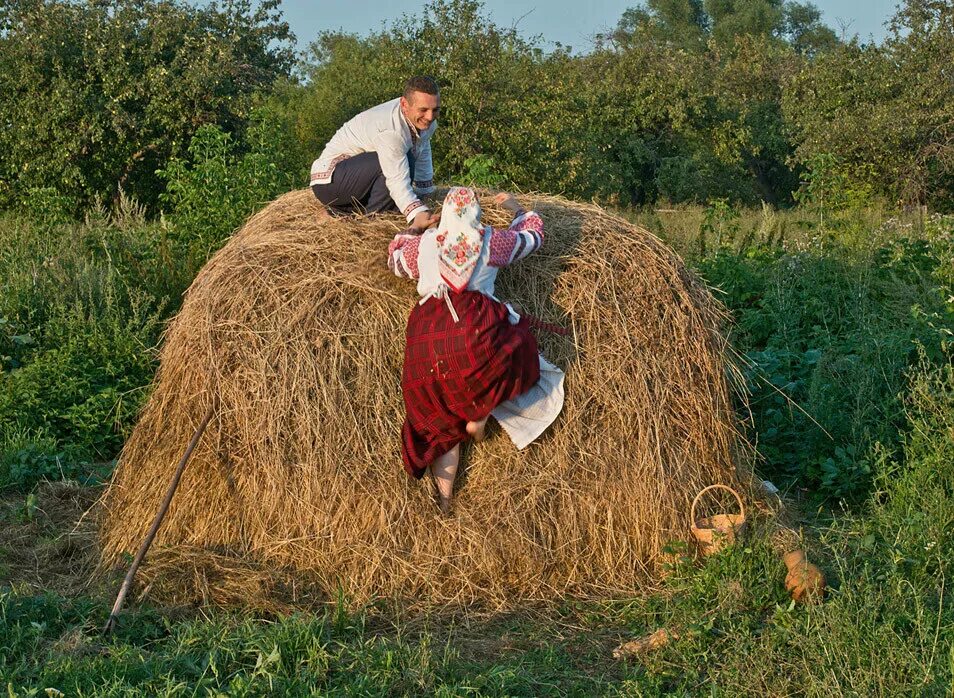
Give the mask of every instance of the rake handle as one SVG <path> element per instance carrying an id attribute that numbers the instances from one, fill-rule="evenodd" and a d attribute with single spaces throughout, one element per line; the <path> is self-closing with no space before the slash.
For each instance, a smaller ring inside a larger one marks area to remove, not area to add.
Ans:
<path id="1" fill-rule="evenodd" d="M 130 589 L 134 578 L 138 569 L 154 539 L 171 503 L 174 494 L 178 486 L 185 468 L 193 452 L 213 415 L 218 402 L 214 400 L 202 421 L 196 430 L 179 463 L 155 518 L 126 575 L 103 631 L 104 634 L 109 634 L 118 622 L 118 616 Z"/>

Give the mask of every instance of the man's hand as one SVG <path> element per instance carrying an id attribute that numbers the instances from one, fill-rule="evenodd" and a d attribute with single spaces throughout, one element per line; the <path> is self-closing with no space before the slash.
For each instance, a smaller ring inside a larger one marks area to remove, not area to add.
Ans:
<path id="1" fill-rule="evenodd" d="M 440 219 L 438 215 L 430 211 L 423 211 L 415 216 L 410 225 L 410 229 L 418 234 L 421 234 L 431 227 L 437 225 Z"/>

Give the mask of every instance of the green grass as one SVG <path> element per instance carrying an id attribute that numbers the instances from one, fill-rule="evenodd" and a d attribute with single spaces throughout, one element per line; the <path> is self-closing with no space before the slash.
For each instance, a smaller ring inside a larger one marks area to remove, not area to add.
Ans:
<path id="1" fill-rule="evenodd" d="M 718 204 L 707 209 L 685 208 L 630 214 L 674 246 L 713 287 L 733 313 L 732 340 L 739 353 L 751 392 L 752 441 L 758 443 L 763 474 L 787 488 L 801 488 L 817 500 L 858 502 L 869 490 L 879 449 L 898 447 L 904 424 L 901 400 L 907 371 L 922 361 L 939 366 L 949 361 L 954 330 L 954 217 L 883 218 L 876 210 L 851 210 L 829 215 L 821 227 L 812 211 L 734 211 Z"/>
<path id="2" fill-rule="evenodd" d="M 76 582 L 89 571 L 64 534 L 98 490 L 84 485 L 36 486 L 45 479 L 102 480 L 155 370 L 154 346 L 188 279 L 188 264 L 169 243 L 166 224 L 146 222 L 128 203 L 125 212 L 76 224 L 55 218 L 0 218 L 0 481 L 6 494 L 0 505 L 0 685 L 11 695 L 45 695 L 48 687 L 70 695 L 778 695 L 843 696 L 949 695 L 954 674 L 954 613 L 948 581 L 954 560 L 954 387 L 950 356 L 954 311 L 954 222 L 949 218 L 886 219 L 876 210 L 827 213 L 825 227 L 811 211 L 735 211 L 718 203 L 708 208 L 630 213 L 674 246 L 719 292 L 734 314 L 733 337 L 752 389 L 750 435 L 760 451 L 759 469 L 819 514 L 803 519 L 813 559 L 825 569 L 832 587 L 823 606 L 792 606 L 782 587 L 785 570 L 764 536 L 757 535 L 702 564 L 681 561 L 655 594 L 630 599 L 558 603 L 499 614 L 411 615 L 386 603 L 351 613 L 332 607 L 280 618 L 190 609 L 133 608 L 114 637 L 100 637 L 114 587 L 82 590 Z M 615 660 L 614 647 L 663 627 L 679 636 L 669 645 L 638 659 Z"/>
<path id="3" fill-rule="evenodd" d="M 19 585 L 0 594 L 0 678 L 12 687 L 13 695 L 28 695 L 29 689 L 53 687 L 69 695 L 651 695 L 777 695 L 846 696 L 949 695 L 954 672 L 954 606 L 947 580 L 954 569 L 954 372 L 950 368 L 918 376 L 912 383 L 904 409 L 910 427 L 897 456 L 879 462 L 875 489 L 862 507 L 821 527 L 812 555 L 827 572 L 832 588 L 822 606 L 791 605 L 782 587 L 784 567 L 762 537 L 756 536 L 700 564 L 687 559 L 677 564 L 657 594 L 605 602 L 571 602 L 488 616 L 403 616 L 398 609 L 382 605 L 351 614 L 336 608 L 278 618 L 256 618 L 222 611 L 200 614 L 144 608 L 127 613 L 117 634 L 105 639 L 97 633 L 109 610 L 107 597 L 63 597 Z M 612 649 L 620 642 L 647 634 L 663 626 L 679 635 L 673 643 L 639 659 L 613 660 Z"/>

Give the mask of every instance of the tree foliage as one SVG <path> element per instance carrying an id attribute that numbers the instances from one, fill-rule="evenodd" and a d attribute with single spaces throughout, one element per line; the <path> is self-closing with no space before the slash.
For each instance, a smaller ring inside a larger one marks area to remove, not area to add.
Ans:
<path id="1" fill-rule="evenodd" d="M 228 135 L 236 162 L 257 147 L 246 134 L 254 110 L 271 123 L 281 144 L 269 156 L 284 180 L 305 182 L 306 169 L 338 127 L 358 112 L 397 95 L 409 74 L 431 74 L 442 84 L 443 112 L 433 147 L 438 179 L 464 178 L 626 204 L 670 200 L 788 203 L 811 167 L 826 166 L 850 192 L 867 192 L 897 201 L 954 206 L 954 8 L 943 0 L 907 0 L 899 7 L 884 44 L 840 43 L 813 4 L 791 0 L 648 0 L 625 11 L 614 29 L 581 55 L 562 47 L 545 53 L 538 40 L 492 22 L 479 0 L 435 0 L 371 34 L 322 33 L 312 45 L 307 62 L 295 74 L 288 30 L 276 0 L 231 0 L 198 8 L 181 0 L 0 0 L 0 209 L 15 205 L 32 209 L 54 200 L 56 212 L 82 209 L 125 191 L 152 208 L 168 183 L 155 175 L 172 161 L 188 170 L 190 140 L 207 124 Z"/>
<path id="2" fill-rule="evenodd" d="M 439 0 L 426 6 L 420 16 L 405 16 L 386 29 L 365 38 L 336 33 L 324 34 L 312 45 L 308 87 L 299 94 L 295 129 L 314 159 L 340 124 L 364 109 L 397 96 L 409 75 L 428 74 L 437 77 L 442 90 L 442 114 L 433 149 L 438 176 L 463 171 L 469 158 L 489 152 L 510 179 L 531 186 L 548 180 L 541 167 L 555 151 L 573 144 L 558 142 L 563 114 L 553 109 L 552 98 L 561 99 L 567 88 L 560 68 L 572 62 L 563 50 L 546 57 L 514 29 L 499 28 L 482 14 L 480 3 L 470 0 Z"/>
<path id="3" fill-rule="evenodd" d="M 770 38 L 790 46 L 801 54 L 810 55 L 834 46 L 838 41 L 833 31 L 821 22 L 821 13 L 815 5 L 787 0 L 647 0 L 644 4 L 626 10 L 618 23 L 616 30 L 607 37 L 618 45 L 630 46 L 637 41 L 661 42 L 689 50 L 704 51 L 711 40 L 724 47 L 731 46 L 738 37 Z"/>
<path id="4" fill-rule="evenodd" d="M 786 3 L 769 26 L 742 22 L 743 6 L 720 6 L 714 20 L 712 3 L 695 0 L 655 0 L 626 12 L 614 34 L 602 38 L 590 53 L 577 57 L 562 49 L 548 54 L 510 28 L 502 28 L 485 18 L 477 0 L 435 0 L 418 16 L 407 16 L 368 38 L 336 33 L 323 35 L 313 46 L 308 85 L 286 100 L 294 105 L 296 133 L 314 158 L 339 125 L 362 109 L 395 96 L 408 74 L 434 74 L 442 85 L 443 115 L 433 146 L 439 178 L 465 171 L 467 162 L 480 154 L 491 158 L 499 176 L 515 185 L 625 203 L 642 203 L 662 197 L 678 201 L 727 196 L 737 200 L 785 201 L 798 181 L 786 163 L 793 149 L 785 136 L 781 113 L 781 86 L 785 77 L 797 71 L 803 56 L 786 37 L 784 20 L 799 8 L 809 11 L 794 23 L 803 28 L 819 21 L 811 7 Z M 738 31 L 724 41 L 715 39 L 715 28 L 734 17 Z"/>
<path id="5" fill-rule="evenodd" d="M 804 163 L 826 153 L 838 158 L 851 183 L 874 186 L 880 194 L 902 202 L 932 203 L 948 207 L 954 204 L 954 19 L 954 6 L 942 0 L 908 0 L 891 21 L 889 38 L 883 46 L 864 45 L 853 40 L 806 66 L 786 90 L 785 111 L 797 148 L 797 158 Z"/>
<path id="6" fill-rule="evenodd" d="M 34 187 L 51 187 L 81 203 L 114 197 L 121 188 L 145 201 L 154 201 L 160 189 L 154 171 L 173 154 L 182 153 L 200 125 L 212 123 L 231 131 L 242 128 L 252 105 L 253 94 L 289 72 L 293 63 L 288 26 L 280 17 L 279 0 L 262 0 L 254 9 L 250 0 L 232 0 L 199 8 L 174 0 L 2 0 L 0 10 L 0 206 L 8 205 Z"/>

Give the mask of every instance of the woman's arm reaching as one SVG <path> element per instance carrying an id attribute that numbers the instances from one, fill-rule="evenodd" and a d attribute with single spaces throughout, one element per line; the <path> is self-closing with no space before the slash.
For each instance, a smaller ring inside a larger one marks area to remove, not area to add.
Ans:
<path id="1" fill-rule="evenodd" d="M 416 234 L 398 233 L 388 247 L 388 268 L 397 276 L 405 278 L 417 279 L 419 275 L 418 258 L 421 236 Z"/>
<path id="2" fill-rule="evenodd" d="M 507 230 L 494 230 L 490 243 L 490 254 L 489 265 L 495 267 L 503 267 L 524 258 L 541 247 L 544 239 L 542 218 L 534 211 L 525 211 L 511 194 L 501 193 L 494 198 L 495 202 L 514 213 L 515 217 Z"/>

